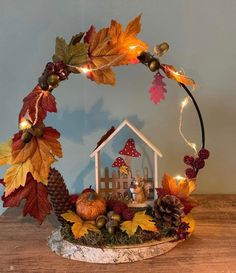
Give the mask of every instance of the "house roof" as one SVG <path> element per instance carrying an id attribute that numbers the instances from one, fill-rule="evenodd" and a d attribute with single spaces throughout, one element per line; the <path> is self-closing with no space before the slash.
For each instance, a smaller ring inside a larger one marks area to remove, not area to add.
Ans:
<path id="1" fill-rule="evenodd" d="M 98 152 L 121 130 L 122 130 L 123 127 L 127 126 L 148 146 L 160 157 L 162 157 L 162 155 L 160 151 L 151 141 L 146 138 L 140 130 L 139 130 L 127 120 L 124 120 L 114 131 L 112 134 L 110 134 L 108 138 L 106 138 L 104 142 L 103 142 L 97 147 L 95 149 L 90 155 L 91 158 L 94 157 L 97 152 Z"/>

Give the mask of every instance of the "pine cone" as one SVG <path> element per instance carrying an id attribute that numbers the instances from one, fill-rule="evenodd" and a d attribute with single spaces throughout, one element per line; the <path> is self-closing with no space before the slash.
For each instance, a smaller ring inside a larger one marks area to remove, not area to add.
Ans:
<path id="1" fill-rule="evenodd" d="M 181 217 L 185 216 L 184 215 L 184 210 L 183 212 L 184 207 L 180 200 L 175 196 L 173 195 L 165 195 L 165 196 L 158 198 L 154 203 L 154 214 L 157 219 L 162 221 L 164 225 L 168 226 L 169 227 L 177 227 L 180 225 L 181 221 Z"/>
<path id="2" fill-rule="evenodd" d="M 70 200 L 69 202 L 70 197 L 69 192 L 67 188 L 63 178 L 59 172 L 54 168 L 52 168 L 49 173 L 48 184 L 48 193 L 50 197 L 51 202 L 52 202 L 55 213 L 58 219 L 61 223 L 65 223 L 61 215 L 62 214 L 69 210 L 71 207 Z"/>

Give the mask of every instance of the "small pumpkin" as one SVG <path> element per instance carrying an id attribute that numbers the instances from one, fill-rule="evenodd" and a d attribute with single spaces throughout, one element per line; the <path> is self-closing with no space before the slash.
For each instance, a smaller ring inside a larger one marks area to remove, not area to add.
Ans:
<path id="1" fill-rule="evenodd" d="M 78 198 L 76 202 L 76 211 L 77 213 L 82 219 L 87 220 L 94 220 L 100 215 L 104 214 L 106 211 L 106 201 L 101 196 L 100 198 L 96 192 L 90 192 L 92 191 L 88 192 L 85 192 L 81 194 Z"/>

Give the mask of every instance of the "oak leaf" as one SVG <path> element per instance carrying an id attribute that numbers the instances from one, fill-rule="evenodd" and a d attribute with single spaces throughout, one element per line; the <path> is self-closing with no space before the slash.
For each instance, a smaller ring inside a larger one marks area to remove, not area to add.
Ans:
<path id="1" fill-rule="evenodd" d="M 167 195 L 173 195 L 179 198 L 181 202 L 182 202 L 184 206 L 184 210 L 185 214 L 188 214 L 192 209 L 198 205 L 197 201 L 196 201 L 189 195 L 196 189 L 196 185 L 195 181 L 184 179 L 181 180 L 177 183 L 174 177 L 171 176 L 165 173 L 162 180 L 162 188 L 157 188 L 156 190 L 159 197 L 161 197 Z"/>
<path id="2" fill-rule="evenodd" d="M 59 61 L 63 61 L 66 65 L 80 66 L 83 64 L 88 62 L 88 49 L 89 45 L 85 43 L 77 43 L 73 44 L 73 39 L 71 44 L 67 44 L 63 38 L 57 36 L 56 40 L 55 53 L 53 56 L 53 60 L 54 62 Z M 75 37 L 74 40 L 75 42 Z"/>
<path id="3" fill-rule="evenodd" d="M 123 222 L 120 227 L 122 231 L 127 233 L 129 237 L 135 234 L 139 226 L 142 230 L 157 232 L 158 230 L 158 229 L 153 221 L 154 219 L 150 216 L 145 214 L 145 211 L 140 211 L 142 212 L 136 212 L 132 220 Z"/>
<path id="4" fill-rule="evenodd" d="M 163 78 L 165 78 L 158 72 L 154 77 L 153 82 L 152 80 L 152 85 L 149 90 L 150 95 L 150 99 L 156 104 L 158 104 L 161 100 L 165 99 L 165 93 L 167 92 L 165 86 L 167 85 L 163 82 Z"/>
<path id="5" fill-rule="evenodd" d="M 41 88 L 38 84 L 23 100 L 23 106 L 19 115 L 19 124 L 23 118 L 27 115 L 28 115 L 32 123 L 35 124 L 42 123 L 42 121 L 46 118 L 47 114 L 47 112 L 57 112 L 57 110 L 55 98 L 49 91 L 45 91 L 41 89 Z"/>
<path id="6" fill-rule="evenodd" d="M 97 233 L 100 233 L 100 230 L 96 228 L 96 227 L 93 222 L 89 221 L 83 221 L 78 215 L 73 212 L 69 210 L 65 213 L 61 215 L 66 221 L 73 223 L 72 228 L 72 232 L 73 234 L 75 239 L 81 238 L 82 237 L 86 235 L 90 231 Z"/>
<path id="7" fill-rule="evenodd" d="M 3 165 L 7 164 L 11 164 L 12 160 L 12 140 L 10 140 L 12 139 L 8 140 L 0 144 L 0 166 Z"/>
<path id="8" fill-rule="evenodd" d="M 2 196 L 3 206 L 4 207 L 18 207 L 23 199 L 26 199 L 23 210 L 23 215 L 25 216 L 28 214 L 33 217 L 37 219 L 40 224 L 42 223 L 47 214 L 49 214 L 52 208 L 51 204 L 48 200 L 48 195 L 46 186 L 41 183 L 39 183 L 35 180 L 34 180 L 32 176 L 29 172 L 27 176 L 27 182 L 26 180 L 25 186 L 21 186 L 9 195 L 8 196 L 4 195 Z"/>
<path id="9" fill-rule="evenodd" d="M 194 86 L 196 85 L 194 80 L 181 73 L 177 72 L 174 66 L 165 64 L 163 64 L 161 65 L 162 69 L 168 78 L 173 79 L 179 83 L 185 84 L 186 85 Z"/>

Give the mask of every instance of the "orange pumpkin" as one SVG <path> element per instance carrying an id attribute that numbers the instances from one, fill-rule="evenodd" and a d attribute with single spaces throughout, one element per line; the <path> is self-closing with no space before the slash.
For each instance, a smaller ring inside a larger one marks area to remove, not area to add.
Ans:
<path id="1" fill-rule="evenodd" d="M 87 220 L 94 220 L 98 217 L 97 216 L 104 214 L 106 211 L 106 202 L 103 198 L 99 197 L 97 193 L 95 192 L 83 192 L 78 198 L 76 202 L 76 211 L 77 213 L 82 219 Z"/>

